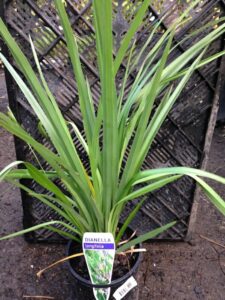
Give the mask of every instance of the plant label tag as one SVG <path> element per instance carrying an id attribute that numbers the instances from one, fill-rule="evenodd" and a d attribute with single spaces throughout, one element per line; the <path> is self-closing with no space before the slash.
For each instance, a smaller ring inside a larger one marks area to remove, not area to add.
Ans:
<path id="1" fill-rule="evenodd" d="M 130 291 L 135 287 L 137 286 L 137 283 L 134 277 L 132 275 L 123 285 L 119 287 L 113 295 L 113 296 L 116 300 L 120 300 L 126 296 L 124 295 L 127 295 L 129 291 Z"/>
<path id="2" fill-rule="evenodd" d="M 106 285 L 111 283 L 111 279 L 112 275 L 114 259 L 115 255 L 115 243 L 113 235 L 110 233 L 98 233 L 86 232 L 83 237 L 82 245 L 85 258 L 92 284 Z M 111 288 L 93 288 L 95 299 L 100 300 L 109 300 Z"/>

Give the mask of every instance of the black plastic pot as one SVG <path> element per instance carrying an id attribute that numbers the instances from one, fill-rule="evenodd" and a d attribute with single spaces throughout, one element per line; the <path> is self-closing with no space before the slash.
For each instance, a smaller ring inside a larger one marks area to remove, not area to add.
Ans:
<path id="1" fill-rule="evenodd" d="M 76 271 L 74 265 L 76 262 L 78 258 L 72 259 L 68 261 L 68 265 L 69 269 L 75 280 L 75 294 L 76 300 L 90 300 L 95 299 L 93 293 L 93 288 L 111 288 L 111 292 L 109 300 L 110 299 L 114 299 L 113 295 L 116 290 L 130 277 L 136 275 L 141 261 L 141 257 L 142 257 L 141 253 L 135 253 L 134 261 L 131 267 L 130 271 L 125 274 L 120 278 L 112 281 L 110 284 L 106 285 L 98 285 L 92 284 L 90 280 L 84 278 L 79 274 Z M 73 241 L 69 241 L 67 249 L 67 256 L 71 255 L 75 253 L 74 249 L 78 249 L 76 251 L 77 254 L 77 251 L 82 251 L 80 247 L 80 245 L 76 244 L 77 243 Z M 136 292 L 136 288 L 135 288 L 129 292 L 123 299 L 125 300 L 127 299 L 131 300 L 135 298 Z M 141 247 L 141 245 L 138 246 Z"/>

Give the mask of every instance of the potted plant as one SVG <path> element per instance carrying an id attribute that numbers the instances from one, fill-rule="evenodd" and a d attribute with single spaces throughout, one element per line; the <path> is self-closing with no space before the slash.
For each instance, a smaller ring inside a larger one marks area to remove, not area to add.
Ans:
<path id="1" fill-rule="evenodd" d="M 0 126 L 26 142 L 33 151 L 47 163 L 45 169 L 39 161 L 37 167 L 28 162 L 16 161 L 4 168 L 0 174 L 0 179 L 8 181 L 43 202 L 58 213 L 59 218 L 0 238 L 2 240 L 45 227 L 62 235 L 70 240 L 68 254 L 76 253 L 77 260 L 69 262 L 72 272 L 79 284 L 93 288 L 96 299 L 107 299 L 114 293 L 114 289 L 121 285 L 136 271 L 140 258 L 140 243 L 151 238 L 173 226 L 177 220 L 138 237 L 130 231 L 129 225 L 145 200 L 139 202 L 123 224 L 119 224 L 121 214 L 127 203 L 177 180 L 185 175 L 194 179 L 221 213 L 225 215 L 225 202 L 202 178 L 209 178 L 225 184 L 225 179 L 208 172 L 187 167 L 174 167 L 154 169 L 142 171 L 141 166 L 160 127 L 194 71 L 225 53 L 221 52 L 211 57 L 203 57 L 209 44 L 225 32 L 225 26 L 222 19 L 213 21 L 204 28 L 216 26 L 212 31 L 178 57 L 172 61 L 167 60 L 174 49 L 173 40 L 175 33 L 185 21 L 189 12 L 199 1 L 194 2 L 162 36 L 145 57 L 129 92 L 125 95 L 126 81 L 132 69 L 136 67 L 147 47 L 151 42 L 160 23 L 155 24 L 151 34 L 137 56 L 132 61 L 132 54 L 135 48 L 134 36 L 140 25 L 148 7 L 149 0 L 143 2 L 123 40 L 117 53 L 113 57 L 112 12 L 112 1 L 93 0 L 94 28 L 95 26 L 97 56 L 101 87 L 101 94 L 97 108 L 94 104 L 89 84 L 83 73 L 79 55 L 79 49 L 68 18 L 63 0 L 54 0 L 64 34 L 76 81 L 83 124 L 84 136 L 74 122 L 69 122 L 64 119 L 55 99 L 44 78 L 33 43 L 30 37 L 31 47 L 39 74 L 39 79 L 27 59 L 8 31 L 3 21 L 0 19 L 0 35 L 8 47 L 24 79 L 0 52 L 0 59 L 13 77 L 39 120 L 39 126 L 51 144 L 53 150 L 37 141 L 19 124 L 10 110 L 7 115 L 0 113 Z M 73 143 L 72 131 L 80 141 L 89 158 L 90 172 L 86 170 Z M 127 253 L 131 270 L 116 274 L 121 278 L 111 281 L 114 257 L 116 257 L 114 264 L 126 265 Z M 32 179 L 46 190 L 45 194 L 35 193 L 17 179 Z M 120 90 L 116 90 L 116 76 L 123 59 L 127 58 L 127 67 Z M 85 268 L 82 258 L 82 250 L 84 253 L 91 279 L 81 272 Z M 83 290 L 81 298 L 91 299 L 90 293 Z M 19 169 L 13 169 L 19 165 L 24 167 Z M 128 148 L 128 156 L 124 155 Z M 59 188 L 58 181 L 63 187 Z"/>

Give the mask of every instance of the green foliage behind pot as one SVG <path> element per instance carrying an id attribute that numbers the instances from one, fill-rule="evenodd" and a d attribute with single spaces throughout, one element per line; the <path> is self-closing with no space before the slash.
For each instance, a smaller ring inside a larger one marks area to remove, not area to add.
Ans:
<path id="1" fill-rule="evenodd" d="M 54 0 L 62 26 L 77 85 L 80 108 L 83 123 L 84 133 L 83 136 L 75 124 L 64 119 L 55 99 L 44 78 L 32 40 L 30 38 L 31 48 L 39 73 L 37 77 L 27 59 L 10 34 L 4 23 L 0 19 L 0 35 L 10 50 L 13 57 L 25 80 L 19 74 L 0 52 L 0 58 L 20 88 L 39 120 L 39 126 L 56 150 L 52 151 L 36 140 L 19 124 L 10 111 L 7 115 L 0 113 L 0 125 L 27 143 L 29 147 L 46 161 L 48 169 L 38 168 L 27 162 L 17 161 L 12 163 L 0 172 L 0 179 L 8 181 L 24 190 L 50 207 L 58 213 L 60 220 L 55 220 L 0 238 L 5 239 L 45 227 L 62 235 L 80 242 L 85 232 L 112 232 L 118 245 L 124 232 L 145 200 L 138 203 L 118 232 L 118 223 L 126 203 L 173 182 L 186 175 L 194 179 L 221 213 L 225 215 L 225 203 L 221 198 L 202 178 L 211 178 L 225 185 L 225 178 L 200 170 L 186 167 L 173 167 L 141 171 L 141 167 L 156 135 L 169 112 L 195 70 L 224 54 L 224 51 L 210 57 L 204 57 L 207 47 L 225 32 L 225 25 L 222 19 L 210 23 L 200 30 L 212 27 L 212 31 L 178 57 L 172 61 L 167 60 L 174 49 L 173 41 L 176 30 L 182 25 L 189 12 L 200 1 L 195 1 L 163 35 L 147 54 L 127 95 L 125 96 L 126 81 L 131 71 L 136 68 L 146 49 L 152 41 L 160 23 L 156 23 L 150 35 L 137 57 L 130 63 L 135 46 L 134 36 L 141 24 L 150 2 L 145 0 L 136 14 L 115 56 L 113 54 L 112 15 L 112 1 L 93 0 L 93 10 L 98 66 L 100 78 L 101 92 L 98 107 L 94 107 L 92 96 L 88 82 L 84 75 L 79 56 L 79 49 L 62 0 Z M 132 240 L 119 247 L 116 251 L 124 251 L 139 242 L 152 238 L 175 224 L 173 222 Z M 71 137 L 71 127 L 88 155 L 90 166 L 90 175 L 86 170 Z M 32 179 L 49 192 L 46 194 L 37 194 L 17 180 L 23 178 Z M 116 90 L 115 79 L 120 66 L 126 57 L 128 63 L 121 88 Z M 65 193 L 54 183 L 57 178 L 64 185 Z M 23 169 L 15 170 L 14 166 L 24 165 Z M 184 38 L 188 39 L 200 31 L 199 30 Z M 155 105 L 160 97 L 159 106 Z M 129 149 L 127 158 L 124 153 Z"/>

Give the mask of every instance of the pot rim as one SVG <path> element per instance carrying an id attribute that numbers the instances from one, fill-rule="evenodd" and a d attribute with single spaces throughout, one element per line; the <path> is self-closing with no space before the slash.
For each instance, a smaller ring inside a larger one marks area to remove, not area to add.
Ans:
<path id="1" fill-rule="evenodd" d="M 112 281 L 110 282 L 112 283 L 104 285 L 102 284 L 100 285 L 94 284 L 89 280 L 85 279 L 76 272 L 71 265 L 71 264 L 70 260 L 67 261 L 67 265 L 68 265 L 70 271 L 74 277 L 84 285 L 89 287 L 92 288 L 109 288 L 114 287 L 120 285 L 122 285 L 128 278 L 134 274 L 138 267 L 140 263 L 142 258 L 142 254 L 141 252 L 137 252 L 137 259 L 131 269 L 126 274 L 119 278 Z M 70 240 L 67 245 L 67 256 L 69 256 L 70 250 L 69 252 L 71 245 L 76 241 Z M 138 244 L 138 248 L 141 248 L 141 244 Z"/>

